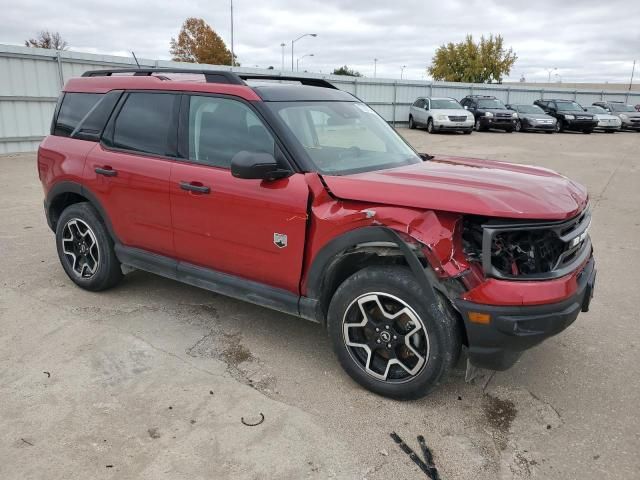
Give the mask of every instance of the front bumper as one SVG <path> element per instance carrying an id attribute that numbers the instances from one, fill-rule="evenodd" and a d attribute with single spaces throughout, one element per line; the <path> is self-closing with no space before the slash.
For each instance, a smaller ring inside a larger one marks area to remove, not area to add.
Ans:
<path id="1" fill-rule="evenodd" d="M 434 120 L 434 128 L 437 130 L 460 131 L 467 130 L 472 130 L 474 126 L 474 120 L 468 120 L 457 122 L 446 120 Z"/>
<path id="2" fill-rule="evenodd" d="M 638 130 L 640 131 L 640 122 L 624 121 L 623 120 L 622 127 L 623 129 Z"/>
<path id="3" fill-rule="evenodd" d="M 522 124 L 523 129 L 535 131 L 555 131 L 556 127 L 556 122 L 548 123 L 536 123 L 529 121 L 523 121 Z"/>
<path id="4" fill-rule="evenodd" d="M 491 129 L 499 129 L 510 130 L 515 129 L 516 118 L 507 119 L 492 117 L 481 116 L 480 119 L 481 127 Z"/>
<path id="5" fill-rule="evenodd" d="M 578 131 L 587 130 L 592 130 L 598 127 L 598 121 L 584 120 L 564 120 L 564 125 L 566 129 L 571 130 L 580 130 Z"/>
<path id="6" fill-rule="evenodd" d="M 574 322 L 581 311 L 587 312 L 593 294 L 596 276 L 595 261 L 592 257 L 577 276 L 577 289 L 571 296 L 557 303 L 521 306 L 498 306 L 486 305 L 459 299 L 454 302 L 465 323 L 467 333 L 469 361 L 475 366 L 495 370 L 505 370 L 512 366 L 524 351 L 540 343 L 544 340 L 562 331 Z M 477 312 L 483 314 L 489 314 L 491 319 L 489 324 L 472 323 L 469 319 L 469 312 Z"/>

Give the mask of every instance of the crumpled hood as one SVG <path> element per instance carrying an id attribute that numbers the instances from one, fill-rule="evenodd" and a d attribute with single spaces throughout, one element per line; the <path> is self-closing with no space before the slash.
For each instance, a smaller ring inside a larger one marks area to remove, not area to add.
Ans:
<path id="1" fill-rule="evenodd" d="M 573 217 L 585 207 L 588 201 L 588 194 L 584 187 L 557 173 L 547 169 L 494 161 L 443 156 L 439 156 L 420 164 L 343 176 L 322 176 L 333 195 L 340 199 L 496 217 L 549 220 L 563 220 Z"/>

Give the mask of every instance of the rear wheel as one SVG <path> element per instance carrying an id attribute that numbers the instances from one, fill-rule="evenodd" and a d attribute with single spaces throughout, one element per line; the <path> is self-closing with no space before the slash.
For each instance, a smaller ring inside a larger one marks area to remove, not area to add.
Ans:
<path id="1" fill-rule="evenodd" d="M 407 267 L 399 266 L 374 266 L 362 269 L 344 281 L 332 298 L 328 314 L 328 331 L 335 352 L 342 366 L 351 377 L 362 386 L 380 395 L 401 399 L 412 399 L 424 396 L 440 383 L 448 371 L 456 364 L 461 348 L 461 332 L 450 306 L 437 297 L 432 304 L 425 299 L 425 292 Z"/>
<path id="2" fill-rule="evenodd" d="M 411 129 L 415 129 L 416 127 L 416 125 L 412 116 L 410 116 L 409 119 L 409 128 Z"/>
<path id="3" fill-rule="evenodd" d="M 70 206 L 63 211 L 57 223 L 56 230 L 56 244 L 59 258 L 63 268 L 71 280 L 82 288 L 93 291 L 100 291 L 111 287 L 118 283 L 122 277 L 120 264 L 115 255 L 112 240 L 97 211 L 88 203 L 78 203 Z"/>
<path id="4" fill-rule="evenodd" d="M 432 118 L 429 118 L 427 122 L 427 129 L 428 133 L 433 134 L 434 132 L 434 127 Z"/>

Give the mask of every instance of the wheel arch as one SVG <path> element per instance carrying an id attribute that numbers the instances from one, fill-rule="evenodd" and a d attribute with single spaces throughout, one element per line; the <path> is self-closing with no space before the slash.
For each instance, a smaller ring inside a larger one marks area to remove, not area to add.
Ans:
<path id="1" fill-rule="evenodd" d="M 435 297 L 435 292 L 423 265 L 417 255 L 406 241 L 393 229 L 381 226 L 368 226 L 347 232 L 332 240 L 319 251 L 308 271 L 306 286 L 306 297 L 316 301 L 316 315 L 325 321 L 331 299 L 338 288 L 347 278 L 357 271 L 370 265 L 401 264 L 408 266 L 424 288 L 426 295 Z"/>
<path id="2" fill-rule="evenodd" d="M 111 223 L 103 207 L 95 195 L 88 189 L 79 183 L 68 181 L 62 181 L 53 186 L 49 191 L 45 201 L 45 211 L 49 227 L 55 232 L 58 220 L 63 211 L 68 207 L 73 204 L 84 202 L 90 203 L 97 211 L 100 216 L 113 240 L 118 241 Z"/>

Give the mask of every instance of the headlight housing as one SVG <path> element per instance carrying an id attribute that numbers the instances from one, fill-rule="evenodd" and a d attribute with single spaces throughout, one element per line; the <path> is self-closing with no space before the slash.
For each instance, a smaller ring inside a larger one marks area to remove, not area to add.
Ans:
<path id="1" fill-rule="evenodd" d="M 575 116 L 573 115 L 565 115 L 565 119 L 570 120 L 574 120 L 575 118 Z"/>
<path id="2" fill-rule="evenodd" d="M 474 116 L 470 114 L 467 115 L 467 120 L 474 120 Z"/>
<path id="3" fill-rule="evenodd" d="M 628 115 L 624 114 L 620 114 L 620 118 L 626 120 L 628 119 Z"/>
<path id="4" fill-rule="evenodd" d="M 512 117 L 514 118 L 518 118 L 518 114 L 517 112 L 513 112 Z"/>
<path id="5" fill-rule="evenodd" d="M 448 116 L 443 114 L 437 115 L 437 120 L 442 121 L 444 121 L 448 119 Z"/>
<path id="6" fill-rule="evenodd" d="M 485 116 L 490 118 L 494 116 L 492 112 L 485 112 Z"/>

